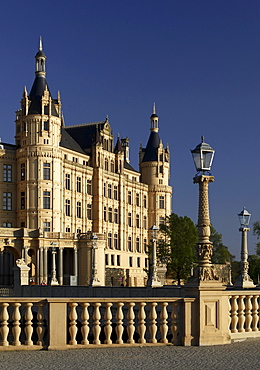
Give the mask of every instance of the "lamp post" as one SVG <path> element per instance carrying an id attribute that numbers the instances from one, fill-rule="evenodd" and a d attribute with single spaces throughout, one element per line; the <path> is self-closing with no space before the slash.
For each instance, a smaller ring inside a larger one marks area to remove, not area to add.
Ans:
<path id="1" fill-rule="evenodd" d="M 209 183 L 214 182 L 214 178 L 209 172 L 212 164 L 215 151 L 210 145 L 204 142 L 204 135 L 201 138 L 201 143 L 197 145 L 195 149 L 191 151 L 196 169 L 197 173 L 193 179 L 193 182 L 199 184 L 199 197 L 198 220 L 197 229 L 198 227 L 198 241 L 197 246 L 198 262 L 198 266 L 195 270 L 193 275 L 190 280 L 190 282 L 210 281 L 219 280 L 215 274 L 211 263 L 211 259 L 213 246 L 210 240 L 210 217 L 209 212 L 208 189 Z"/>
<path id="2" fill-rule="evenodd" d="M 51 281 L 50 285 L 59 285 L 58 281 L 56 277 L 56 248 L 56 244 L 57 243 L 53 242 L 49 245 L 51 245 L 52 261 L 52 266 L 51 277 Z"/>
<path id="3" fill-rule="evenodd" d="M 162 285 L 158 277 L 157 272 L 157 262 L 156 249 L 157 233 L 159 229 L 158 228 L 156 225 L 154 225 L 149 229 L 151 232 L 152 252 L 152 262 L 150 275 L 147 285 L 151 287 L 161 287 Z"/>
<path id="4" fill-rule="evenodd" d="M 97 264 L 96 257 L 97 243 L 98 238 L 96 234 L 93 234 L 91 238 L 92 242 L 92 273 L 91 286 L 99 286 L 101 285 L 100 281 L 97 276 Z"/>
<path id="5" fill-rule="evenodd" d="M 253 281 L 250 277 L 248 273 L 249 266 L 248 259 L 247 235 L 247 233 L 251 229 L 248 227 L 250 220 L 251 215 L 244 207 L 242 211 L 238 214 L 240 225 L 239 232 L 240 230 L 242 234 L 241 245 L 241 271 L 239 276 L 234 286 L 236 287 L 243 288 L 251 288 L 255 287 Z"/>

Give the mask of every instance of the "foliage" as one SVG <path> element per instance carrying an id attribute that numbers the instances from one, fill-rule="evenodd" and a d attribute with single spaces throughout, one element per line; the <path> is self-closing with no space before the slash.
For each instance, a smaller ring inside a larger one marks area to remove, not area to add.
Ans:
<path id="1" fill-rule="evenodd" d="M 235 256 L 230 253 L 227 246 L 224 245 L 222 241 L 222 235 L 216 231 L 214 227 L 212 225 L 211 227 L 211 233 L 210 240 L 213 244 L 213 248 L 212 263 L 217 264 L 224 264 L 227 262 L 233 262 L 235 258 Z"/>
<path id="2" fill-rule="evenodd" d="M 258 284 L 260 272 L 260 257 L 256 255 L 250 255 L 248 256 L 249 268 L 249 272 L 248 270 L 249 275 L 253 280 L 255 284 Z"/>
<path id="3" fill-rule="evenodd" d="M 173 278 L 177 279 L 179 285 L 181 284 L 181 280 L 186 280 L 190 275 L 192 263 L 196 262 L 197 258 L 196 257 L 195 246 L 198 240 L 197 233 L 197 229 L 192 220 L 188 216 L 181 217 L 174 213 L 166 218 L 165 224 L 160 224 L 160 232 L 163 237 L 158 244 L 158 258 L 163 262 L 167 262 L 168 271 L 172 276 Z"/>

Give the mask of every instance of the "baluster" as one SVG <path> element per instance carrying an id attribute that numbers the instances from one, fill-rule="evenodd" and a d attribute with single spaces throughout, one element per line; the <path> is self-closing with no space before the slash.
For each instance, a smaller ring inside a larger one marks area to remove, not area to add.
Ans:
<path id="1" fill-rule="evenodd" d="M 77 344 L 76 337 L 78 329 L 77 326 L 77 314 L 76 307 L 79 305 L 75 302 L 70 302 L 69 305 L 71 309 L 69 317 L 70 321 L 69 334 L 70 332 L 70 339 L 69 344 L 71 345 L 75 345 Z"/>
<path id="2" fill-rule="evenodd" d="M 167 321 L 168 316 L 167 309 L 168 303 L 166 302 L 164 302 L 161 304 L 162 308 L 160 316 L 161 321 L 160 330 L 162 338 L 161 337 L 161 342 L 164 343 L 168 343 L 167 334 L 168 330 Z"/>
<path id="3" fill-rule="evenodd" d="M 243 332 L 245 331 L 244 327 L 245 319 L 245 305 L 244 300 L 245 296 L 243 295 L 241 296 L 239 296 L 238 303 L 238 332 Z"/>
<path id="4" fill-rule="evenodd" d="M 83 345 L 89 344 L 88 338 L 89 330 L 89 315 L 88 308 L 90 304 L 86 302 L 84 302 L 81 304 L 82 308 L 82 315 L 81 313 L 82 325 L 81 330 L 82 336 L 83 340 L 82 338 L 81 344 L 85 344 Z"/>
<path id="5" fill-rule="evenodd" d="M 32 308 L 33 304 L 34 303 L 28 302 L 26 303 L 25 304 L 26 309 L 25 318 L 25 333 L 26 337 L 25 344 L 26 345 L 30 346 L 34 344 L 33 343 L 32 339 L 31 339 L 33 331 L 32 322 L 33 316 L 31 306 Z"/>
<path id="6" fill-rule="evenodd" d="M 178 302 L 173 302 L 172 307 L 171 319 L 172 321 L 171 329 L 173 337 L 171 341 L 173 344 L 177 344 L 178 340 L 178 326 L 179 322 L 178 309 Z"/>
<path id="7" fill-rule="evenodd" d="M 252 295 L 248 295 L 250 296 L 246 296 L 246 301 L 245 318 L 245 331 L 247 332 L 251 332 L 252 330 L 251 326 L 252 320 Z"/>
<path id="8" fill-rule="evenodd" d="M 9 316 L 7 307 L 10 305 L 7 303 L 2 303 L 2 309 L 1 318 L 2 322 L 1 331 L 1 335 L 2 339 L 1 344 L 3 346 L 8 346 L 9 344 L 9 342 L 7 340 L 8 335 L 9 333 L 8 322 Z"/>
<path id="9" fill-rule="evenodd" d="M 150 304 L 151 308 L 149 317 L 150 319 L 150 324 L 149 328 L 150 336 L 150 343 L 157 343 L 156 336 L 157 329 L 156 322 L 157 316 L 156 309 L 157 303 L 155 302 L 153 302 Z"/>
<path id="10" fill-rule="evenodd" d="M 232 306 L 231 317 L 231 331 L 232 333 L 236 333 L 238 332 L 237 328 L 238 320 L 238 306 L 237 302 L 238 296 L 236 295 L 234 296 L 232 296 L 232 301 L 231 308 Z"/>
<path id="11" fill-rule="evenodd" d="M 231 330 L 231 325 L 232 319 L 231 315 L 232 313 L 231 302 L 232 296 L 228 296 L 228 329 Z"/>
<path id="12" fill-rule="evenodd" d="M 93 333 L 94 337 L 93 344 L 99 344 L 101 343 L 99 339 L 100 334 L 101 330 L 100 323 L 100 319 L 101 317 L 99 308 L 101 305 L 101 303 L 95 302 L 94 304 L 93 321 Z"/>
<path id="13" fill-rule="evenodd" d="M 122 336 L 123 334 L 123 312 L 122 308 L 124 304 L 123 302 L 118 302 L 117 305 L 117 310 L 116 315 L 117 325 L 116 330 L 117 338 L 116 343 L 118 344 L 122 344 L 123 342 Z"/>
<path id="14" fill-rule="evenodd" d="M 14 340 L 12 344 L 15 346 L 17 346 L 21 345 L 20 339 L 19 341 L 21 331 L 20 322 L 21 317 L 19 308 L 21 305 L 20 303 L 16 302 L 12 304 L 14 308 L 12 317 L 13 321 L 13 326 L 12 331 L 14 339 Z"/>
<path id="15" fill-rule="evenodd" d="M 252 301 L 252 331 L 258 331 L 258 323 L 259 319 L 258 312 L 258 301 L 259 295 L 254 295 Z"/>
<path id="16" fill-rule="evenodd" d="M 134 324 L 134 320 L 135 316 L 133 306 L 134 308 L 135 304 L 134 302 L 129 302 L 128 304 L 127 302 L 128 310 L 127 317 L 128 321 L 127 328 L 128 338 L 127 343 L 129 343 L 131 344 L 136 342 L 134 340 L 133 337 L 135 329 Z"/>
<path id="17" fill-rule="evenodd" d="M 104 314 L 105 322 L 105 327 L 104 329 L 106 338 L 104 342 L 106 344 L 112 344 L 111 336 L 112 332 L 112 316 L 111 307 L 113 304 L 109 302 L 108 301 L 105 305 L 106 307 L 105 316 Z"/>
<path id="18" fill-rule="evenodd" d="M 144 306 L 145 308 L 146 304 L 145 302 L 140 302 L 139 305 L 140 309 L 139 307 L 138 320 L 139 318 L 138 324 L 138 328 L 139 338 L 138 342 L 141 343 L 146 343 L 145 334 L 146 328 L 145 324 L 145 320 L 146 316 Z"/>
<path id="19" fill-rule="evenodd" d="M 38 308 L 37 317 L 37 326 L 36 330 L 38 338 L 37 343 L 37 345 L 43 345 L 43 339 L 45 331 L 44 322 L 44 316 L 43 307 L 45 303 L 43 302 L 38 302 L 37 304 Z"/>

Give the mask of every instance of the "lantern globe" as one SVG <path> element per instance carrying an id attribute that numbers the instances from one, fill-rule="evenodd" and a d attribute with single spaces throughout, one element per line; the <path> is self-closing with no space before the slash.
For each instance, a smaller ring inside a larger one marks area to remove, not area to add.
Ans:
<path id="1" fill-rule="evenodd" d="M 246 209 L 247 208 L 243 207 L 243 210 L 238 214 L 239 220 L 241 227 L 245 227 L 248 226 L 250 221 L 251 215 Z"/>
<path id="2" fill-rule="evenodd" d="M 197 145 L 195 149 L 191 150 L 194 162 L 197 172 L 205 172 L 210 171 L 212 164 L 215 151 L 210 145 L 204 142 L 204 136 L 202 136 L 201 139 L 201 143 Z"/>

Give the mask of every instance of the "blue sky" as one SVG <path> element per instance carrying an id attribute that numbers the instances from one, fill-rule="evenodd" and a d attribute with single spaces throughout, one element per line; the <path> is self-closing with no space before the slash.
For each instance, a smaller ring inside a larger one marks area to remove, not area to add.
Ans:
<path id="1" fill-rule="evenodd" d="M 190 152 L 200 141 L 201 134 L 216 151 L 212 169 L 215 181 L 210 187 L 210 207 L 212 224 L 223 236 L 223 241 L 235 256 L 240 259 L 240 239 L 238 215 L 244 205 L 252 215 L 251 221 L 260 220 L 260 203 L 259 199 L 260 179 L 259 164 L 260 158 L 259 129 L 260 107 L 260 2 L 252 0 L 131 0 L 59 0 L 51 1 L 11 0 L 1 5 L 0 25 L 1 63 L 0 108 L 0 136 L 4 142 L 13 142 L 15 112 L 18 108 L 24 85 L 30 90 L 34 77 L 34 57 L 37 51 L 39 36 L 43 36 L 43 45 L 47 58 L 47 80 L 54 98 L 60 89 L 66 125 L 103 120 L 108 115 L 115 135 L 129 136 L 131 148 L 130 154 L 131 164 L 138 170 L 138 155 L 140 140 L 145 146 L 149 133 L 152 104 L 156 102 L 159 118 L 160 136 L 164 144 L 169 143 L 171 152 L 171 184 L 173 188 L 173 212 L 188 216 L 197 222 L 198 188 L 192 181 L 195 170 Z M 249 252 L 254 253 L 256 238 L 249 232 Z"/>

